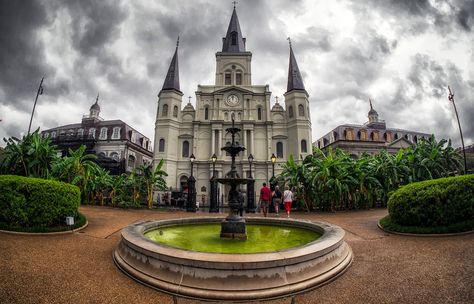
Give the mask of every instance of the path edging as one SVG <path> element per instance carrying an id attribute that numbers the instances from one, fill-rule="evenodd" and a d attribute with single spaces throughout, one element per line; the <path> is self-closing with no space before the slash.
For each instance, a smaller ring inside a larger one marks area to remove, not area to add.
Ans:
<path id="1" fill-rule="evenodd" d="M 61 231 L 55 232 L 37 232 L 39 233 L 27 232 L 14 231 L 6 230 L 0 230 L 0 232 L 8 234 L 17 235 L 35 236 L 38 235 L 44 236 L 45 235 L 60 235 L 71 234 L 78 231 L 85 229 L 88 225 L 88 220 L 86 220 L 85 224 L 82 226 L 72 230 Z"/>
<path id="2" fill-rule="evenodd" d="M 474 231 L 474 230 L 461 232 L 455 233 L 434 234 L 423 234 L 407 233 L 399 232 L 388 230 L 383 227 L 380 225 L 380 221 L 378 221 L 377 224 L 378 228 L 385 232 L 397 235 L 407 236 L 416 237 L 439 237 L 458 236 L 467 235 L 473 233 Z"/>

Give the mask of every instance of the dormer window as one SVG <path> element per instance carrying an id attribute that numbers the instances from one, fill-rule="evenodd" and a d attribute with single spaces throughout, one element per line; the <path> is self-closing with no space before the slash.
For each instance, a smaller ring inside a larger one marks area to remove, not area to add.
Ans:
<path id="1" fill-rule="evenodd" d="M 231 35 L 231 45 L 237 45 L 237 32 L 232 32 Z"/>
<path id="2" fill-rule="evenodd" d="M 103 127 L 102 129 L 101 127 L 99 139 L 102 140 L 106 140 L 107 138 L 107 130 L 109 130 L 105 127 Z"/>
<path id="3" fill-rule="evenodd" d="M 119 139 L 120 137 L 120 127 L 114 127 L 113 130 L 112 139 Z"/>

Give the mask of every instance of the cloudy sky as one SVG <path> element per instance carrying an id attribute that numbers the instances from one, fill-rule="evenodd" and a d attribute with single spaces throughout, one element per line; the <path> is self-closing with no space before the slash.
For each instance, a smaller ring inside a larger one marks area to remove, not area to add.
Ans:
<path id="1" fill-rule="evenodd" d="M 273 95 L 281 97 L 286 90 L 289 48 L 286 38 L 291 37 L 295 53 L 310 99 L 314 141 L 342 123 L 364 123 L 367 119 L 369 96 L 373 101 L 374 107 L 390 127 L 433 133 L 439 138 L 451 138 L 456 146 L 461 144 L 453 107 L 447 100 L 447 85 L 453 88 L 466 144 L 474 143 L 474 1 L 470 0 L 325 1 L 265 0 L 259 1 L 239 0 L 237 11 L 242 31 L 247 40 L 247 49 L 253 53 L 252 70 L 254 84 L 269 84 Z M 153 140 L 157 98 L 165 77 L 178 35 L 180 39 L 179 56 L 181 90 L 195 102 L 194 93 L 198 84 L 214 84 L 215 52 L 221 49 L 232 11 L 232 1 L 193 0 L 121 1 L 0 0 L 0 127 L 0 137 L 18 136 L 27 131 L 35 94 L 41 77 L 45 75 L 44 92 L 39 99 L 32 128 L 46 129 L 60 125 L 79 122 L 100 92 L 101 116 L 107 119 L 121 119 Z M 183 97 L 183 108 L 188 99 Z"/>

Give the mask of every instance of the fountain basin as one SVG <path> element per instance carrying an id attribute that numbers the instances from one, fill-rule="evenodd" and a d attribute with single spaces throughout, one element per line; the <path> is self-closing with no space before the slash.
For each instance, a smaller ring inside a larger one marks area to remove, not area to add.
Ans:
<path id="1" fill-rule="evenodd" d="M 175 248 L 153 242 L 144 235 L 148 231 L 170 226 L 209 223 L 221 223 L 221 218 L 193 218 L 156 221 L 146 221 L 133 224 L 123 229 L 121 241 L 114 253 L 114 261 L 121 270 L 134 279 L 151 287 L 176 295 L 187 297 L 219 301 L 243 301 L 278 298 L 305 291 L 317 287 L 330 281 L 345 271 L 352 261 L 352 250 L 343 240 L 344 230 L 330 223 L 268 218 L 246 218 L 248 225 L 274 225 L 307 229 L 321 234 L 320 238 L 304 245 L 278 251 L 246 254 L 200 252 Z"/>

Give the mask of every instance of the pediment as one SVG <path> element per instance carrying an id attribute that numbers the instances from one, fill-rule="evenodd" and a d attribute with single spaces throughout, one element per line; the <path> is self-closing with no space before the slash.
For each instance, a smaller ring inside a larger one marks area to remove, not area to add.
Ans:
<path id="1" fill-rule="evenodd" d="M 227 86 L 223 88 L 218 90 L 214 91 L 214 93 L 225 93 L 231 91 L 236 91 L 245 94 L 253 94 L 255 93 L 251 91 L 237 86 Z"/>
<path id="2" fill-rule="evenodd" d="M 388 144 L 388 147 L 401 148 L 406 148 L 414 146 L 414 143 L 413 143 L 405 138 L 404 137 L 398 138 L 400 139 L 395 140 Z"/>

